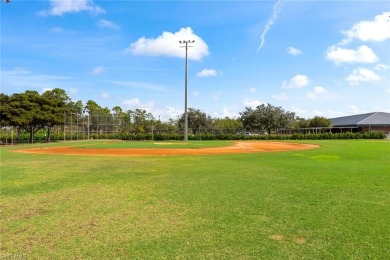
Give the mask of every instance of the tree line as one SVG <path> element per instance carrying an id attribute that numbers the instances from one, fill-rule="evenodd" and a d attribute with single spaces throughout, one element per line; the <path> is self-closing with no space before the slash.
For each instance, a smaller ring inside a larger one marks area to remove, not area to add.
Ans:
<path id="1" fill-rule="evenodd" d="M 15 127 L 19 133 L 23 130 L 29 132 L 29 141 L 33 142 L 35 134 L 44 128 L 46 132 L 46 140 L 50 141 L 52 128 L 66 125 L 66 117 L 73 117 L 82 120 L 88 116 L 88 131 L 99 127 L 97 119 L 103 116 L 113 125 L 117 125 L 119 119 L 125 127 L 120 131 L 131 131 L 137 133 L 143 133 L 153 131 L 153 127 L 165 132 L 177 132 L 184 128 L 184 113 L 176 118 L 163 122 L 152 114 L 143 109 L 123 110 L 119 105 L 112 108 L 102 107 L 93 100 L 88 100 L 84 105 L 82 101 L 72 101 L 64 90 L 57 88 L 48 90 L 41 94 L 36 91 L 28 90 L 22 93 L 16 93 L 9 95 L 0 92 L 0 127 Z M 205 131 L 213 129 L 215 131 L 221 130 L 228 131 L 232 134 L 243 129 L 247 129 L 259 134 L 274 134 L 279 128 L 331 127 L 331 120 L 321 117 L 315 117 L 311 119 L 298 118 L 293 112 L 286 111 L 282 108 L 268 104 L 263 104 L 253 108 L 247 107 L 241 112 L 239 118 L 214 118 L 199 109 L 193 108 L 188 108 L 188 127 L 194 135 L 199 131 Z"/>

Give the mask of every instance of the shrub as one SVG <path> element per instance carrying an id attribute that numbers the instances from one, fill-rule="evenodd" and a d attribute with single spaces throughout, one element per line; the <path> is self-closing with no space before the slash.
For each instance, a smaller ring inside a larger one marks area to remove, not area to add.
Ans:
<path id="1" fill-rule="evenodd" d="M 255 135 L 233 134 L 228 134 L 220 133 L 214 134 L 210 133 L 196 134 L 197 135 L 191 134 L 188 137 L 189 140 L 320 140 L 343 139 L 383 139 L 387 136 L 382 132 L 376 132 L 354 133 L 350 132 L 334 133 L 329 132 L 325 133 L 320 133 L 316 134 L 312 133 L 304 134 L 300 133 L 296 133 L 289 135 L 278 135 L 274 134 L 268 135 Z M 136 133 L 123 132 L 119 133 L 90 133 L 90 139 L 110 139 L 133 140 L 141 141 L 150 140 L 162 141 L 169 140 L 175 141 L 176 140 L 183 140 L 184 136 L 181 132 L 180 134 L 168 133 L 160 133 L 152 135 L 151 133 Z M 65 133 L 65 137 L 63 132 L 52 132 L 51 137 L 51 141 L 72 140 L 80 140 L 88 138 L 86 134 L 78 133 Z M 26 132 L 22 132 L 18 138 L 14 132 L 13 139 L 14 141 L 19 143 L 24 142 L 28 142 L 29 138 L 29 134 Z M 34 141 L 42 142 L 46 140 L 46 131 L 38 131 L 34 136 Z M 11 136 L 9 132 L 4 131 L 0 131 L 0 141 L 3 143 L 7 143 Z"/>

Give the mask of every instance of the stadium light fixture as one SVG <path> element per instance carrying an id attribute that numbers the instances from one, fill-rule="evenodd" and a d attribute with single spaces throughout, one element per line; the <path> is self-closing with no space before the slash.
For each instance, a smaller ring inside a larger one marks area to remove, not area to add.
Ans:
<path id="1" fill-rule="evenodd" d="M 188 48 L 194 46 L 191 46 L 187 45 L 195 42 L 195 40 L 183 40 L 178 42 L 183 45 L 185 46 L 179 46 L 185 48 L 185 102 L 184 115 L 185 119 L 184 132 L 184 141 L 188 141 L 188 117 L 187 100 L 187 96 L 188 90 L 187 92 L 188 86 Z"/>

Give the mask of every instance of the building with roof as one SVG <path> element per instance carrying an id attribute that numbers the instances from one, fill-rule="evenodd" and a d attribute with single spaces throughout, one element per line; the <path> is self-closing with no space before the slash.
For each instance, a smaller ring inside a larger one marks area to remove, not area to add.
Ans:
<path id="1" fill-rule="evenodd" d="M 314 127 L 294 129 L 278 129 L 278 134 L 289 134 L 300 133 L 305 134 L 312 133 L 316 134 L 321 133 L 326 133 L 330 132 L 333 133 L 350 132 L 361 133 L 374 131 L 383 132 L 386 134 L 388 139 L 390 139 L 390 113 L 382 112 L 375 112 L 371 113 L 361 114 L 334 118 L 329 119 L 332 121 L 332 126 L 328 127 Z"/>
<path id="2" fill-rule="evenodd" d="M 353 129 L 354 132 L 361 132 L 380 131 L 385 132 L 389 137 L 390 133 L 390 113 L 380 112 L 374 112 L 372 113 L 361 114 L 334 118 L 332 118 L 332 124 L 334 128 L 349 129 L 347 128 Z"/>

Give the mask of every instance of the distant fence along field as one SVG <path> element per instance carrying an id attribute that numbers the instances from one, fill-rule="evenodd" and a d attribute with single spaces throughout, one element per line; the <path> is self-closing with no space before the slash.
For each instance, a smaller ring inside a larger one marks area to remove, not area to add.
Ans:
<path id="1" fill-rule="evenodd" d="M 28 128 L 3 125 L 0 128 L 0 143 L 5 144 L 52 141 L 65 141 L 99 139 L 140 140 L 184 140 L 184 126 L 179 126 L 178 122 L 163 122 L 154 118 L 130 117 L 103 115 L 86 116 L 74 114 L 64 114 L 63 122 L 48 128 L 49 127 L 35 126 L 37 130 L 34 134 L 32 139 Z M 375 132 L 373 131 L 361 133 L 356 128 L 346 127 L 342 128 L 338 127 L 319 127 L 296 129 L 287 129 L 269 130 L 268 134 L 262 126 L 257 129 L 250 129 L 235 125 L 223 126 L 217 126 L 210 122 L 203 126 L 189 124 L 188 131 L 188 140 L 308 140 L 331 139 L 383 139 L 387 136 L 382 132 Z"/>
<path id="2" fill-rule="evenodd" d="M 191 140 L 315 140 L 338 139 L 382 139 L 386 138 L 385 132 L 367 132 L 363 133 L 357 132 L 344 132 L 334 133 L 330 131 L 324 132 L 299 132 L 299 129 L 295 129 L 295 133 L 289 134 L 259 134 L 243 129 L 189 129 L 188 139 Z M 44 141 L 70 141 L 96 139 L 139 140 L 154 140 L 158 141 L 171 140 L 183 140 L 184 137 L 183 130 L 169 131 L 162 131 L 156 128 L 147 132 L 140 132 L 128 130 L 123 130 L 119 131 L 114 128 L 87 129 L 77 126 L 71 127 L 69 126 L 53 128 L 50 134 L 50 140 L 48 140 L 47 130 L 43 129 L 34 134 L 34 141 L 42 142 Z M 25 143 L 29 142 L 29 132 L 22 130 L 17 130 L 11 127 L 2 127 L 0 130 L 0 144 Z"/>

